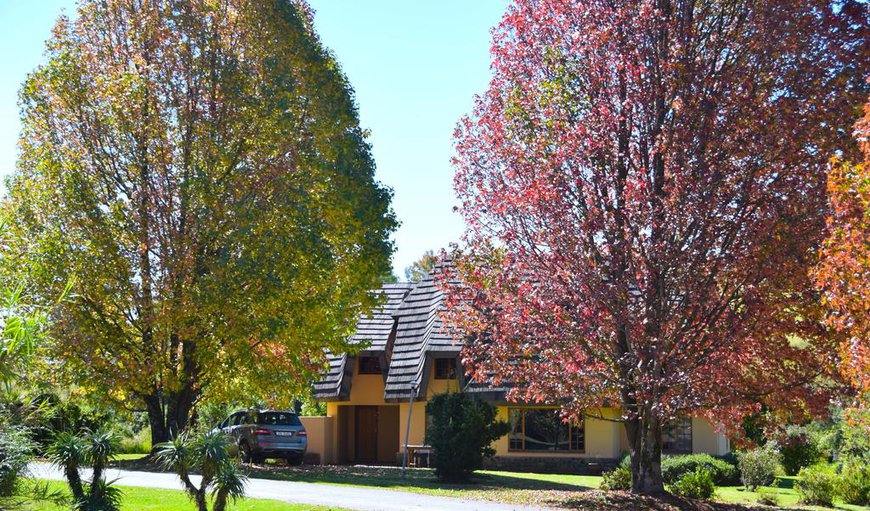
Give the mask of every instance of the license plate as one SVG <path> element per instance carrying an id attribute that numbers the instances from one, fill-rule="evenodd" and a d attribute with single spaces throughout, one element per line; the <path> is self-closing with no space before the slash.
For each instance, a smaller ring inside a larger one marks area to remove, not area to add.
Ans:
<path id="1" fill-rule="evenodd" d="M 275 434 L 277 436 L 292 436 L 294 432 L 290 431 L 276 431 Z"/>

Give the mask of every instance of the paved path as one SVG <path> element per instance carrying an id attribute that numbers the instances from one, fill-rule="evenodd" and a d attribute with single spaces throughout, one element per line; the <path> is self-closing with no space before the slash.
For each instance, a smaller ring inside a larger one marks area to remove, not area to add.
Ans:
<path id="1" fill-rule="evenodd" d="M 364 511 L 402 511 L 406 510 L 439 511 L 467 510 L 472 511 L 529 511 L 547 509 L 533 507 L 428 495 L 387 489 L 270 480 L 253 478 L 248 480 L 246 496 L 253 498 L 271 499 L 295 503 L 345 508 Z M 174 474 L 107 469 L 106 476 L 108 480 L 117 479 L 117 485 L 167 489 L 181 489 L 181 483 Z M 62 472 L 46 463 L 34 463 L 29 467 L 33 476 L 41 479 L 63 480 Z M 194 484 L 199 484 L 199 476 L 192 476 Z"/>

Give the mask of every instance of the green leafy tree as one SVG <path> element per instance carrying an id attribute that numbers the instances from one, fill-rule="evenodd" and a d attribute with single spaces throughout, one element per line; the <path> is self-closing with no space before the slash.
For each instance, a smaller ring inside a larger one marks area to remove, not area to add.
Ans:
<path id="1" fill-rule="evenodd" d="M 349 83 L 312 28 L 312 16 L 304 0 L 178 2 L 163 0 L 142 5 L 116 0 L 83 0 L 74 21 L 61 17 L 47 45 L 47 63 L 29 75 L 21 91 L 22 122 L 21 155 L 4 204 L 24 256 L 16 266 L 35 275 L 35 286 L 42 297 L 52 296 L 73 275 L 81 276 L 73 296 L 55 313 L 53 357 L 63 359 L 64 376 L 103 399 L 148 411 L 153 444 L 162 443 L 186 428 L 196 403 L 229 395 L 251 395 L 275 404 L 287 403 L 323 365 L 325 349 L 340 353 L 358 315 L 373 306 L 378 298 L 368 292 L 389 269 L 390 235 L 397 223 L 390 207 L 391 191 L 374 181 L 374 164 Z"/>
<path id="2" fill-rule="evenodd" d="M 457 482 L 467 481 L 475 470 L 481 469 L 484 458 L 496 454 L 491 443 L 510 432 L 510 425 L 503 421 L 497 421 L 495 408 L 487 402 L 472 398 L 468 394 L 459 392 L 435 395 L 427 404 L 426 409 L 427 414 L 432 416 L 432 425 L 427 430 L 427 439 L 434 451 L 434 467 L 436 476 L 442 481 Z"/>
<path id="3" fill-rule="evenodd" d="M 414 262 L 404 270 L 406 280 L 410 282 L 418 282 L 425 278 L 438 262 L 438 258 L 433 250 L 426 250 L 421 258 Z"/>

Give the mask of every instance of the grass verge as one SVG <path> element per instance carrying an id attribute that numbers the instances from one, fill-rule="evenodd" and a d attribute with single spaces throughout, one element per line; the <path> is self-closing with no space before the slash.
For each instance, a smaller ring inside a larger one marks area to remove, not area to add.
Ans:
<path id="1" fill-rule="evenodd" d="M 121 511 L 194 511 L 195 507 L 186 494 L 179 490 L 170 490 L 123 486 L 119 486 L 123 492 Z M 262 499 L 243 499 L 228 505 L 228 510 L 233 511 L 350 511 L 340 508 L 316 506 L 305 504 L 294 504 L 281 501 Z M 68 511 L 69 507 L 60 507 L 46 503 L 35 503 L 24 509 L 30 511 Z M 55 481 L 47 481 L 51 488 L 56 489 L 66 490 L 65 484 Z"/>

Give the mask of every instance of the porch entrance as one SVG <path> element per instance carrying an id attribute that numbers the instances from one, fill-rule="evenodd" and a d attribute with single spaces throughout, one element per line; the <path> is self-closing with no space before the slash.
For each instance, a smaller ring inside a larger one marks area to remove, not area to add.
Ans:
<path id="1" fill-rule="evenodd" d="M 338 407 L 338 415 L 337 420 L 339 439 L 337 458 L 340 462 L 348 463 L 383 464 L 396 464 L 400 446 L 399 409 L 398 405 L 376 406 L 353 406 L 343 405 Z"/>
<path id="2" fill-rule="evenodd" d="M 356 429 L 355 461 L 366 462 L 378 462 L 378 406 L 356 406 L 355 411 L 356 415 L 355 419 Z"/>

